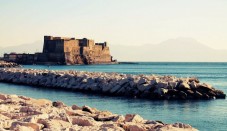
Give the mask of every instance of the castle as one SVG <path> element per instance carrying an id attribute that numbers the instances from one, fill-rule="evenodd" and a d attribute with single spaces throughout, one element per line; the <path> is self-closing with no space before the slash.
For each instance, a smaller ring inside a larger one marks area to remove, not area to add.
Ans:
<path id="1" fill-rule="evenodd" d="M 15 62 L 21 64 L 59 64 L 64 65 L 85 64 L 98 64 L 113 63 L 117 60 L 113 60 L 108 46 L 107 47 L 107 42 L 101 43 L 95 43 L 94 40 L 86 39 L 88 38 L 79 39 L 62 37 L 44 36 L 44 40 L 43 51 L 42 53 L 28 54 L 18 54 L 16 53 L 4 54 L 4 60 L 6 61 Z"/>

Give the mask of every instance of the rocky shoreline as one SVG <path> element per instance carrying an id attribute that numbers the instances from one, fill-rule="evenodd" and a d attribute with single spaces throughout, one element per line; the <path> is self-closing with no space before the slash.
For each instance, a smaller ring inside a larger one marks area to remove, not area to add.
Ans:
<path id="1" fill-rule="evenodd" d="M 7 82 L 16 84 L 20 84 L 36 86 L 46 88 L 54 88 L 70 90 L 77 91 L 94 92 L 101 93 L 106 95 L 121 96 L 126 96 L 131 97 L 152 99 L 165 100 L 175 100 L 198 99 L 214 99 L 218 98 L 225 99 L 226 95 L 223 91 L 216 89 L 210 85 L 205 83 L 201 83 L 197 78 L 179 78 L 172 76 L 145 75 L 134 75 L 114 73 L 85 72 L 83 71 L 65 71 L 43 70 L 30 69 L 16 68 L 4 68 L 0 70 L 0 82 Z"/>
<path id="2" fill-rule="evenodd" d="M 3 131 L 7 130 L 24 131 L 61 131 L 97 131 L 101 130 L 110 131 L 154 131 L 161 131 L 170 130 L 179 131 L 183 130 L 188 131 L 196 131 L 198 130 L 187 124 L 179 123 L 170 124 L 166 124 L 160 121 L 146 120 L 140 116 L 136 114 L 128 114 L 124 116 L 122 115 L 114 114 L 108 111 L 101 111 L 91 107 L 87 106 L 80 107 L 76 105 L 67 106 L 62 102 L 58 101 L 54 102 L 44 99 L 36 99 L 30 98 L 23 96 L 12 95 L 0 94 L 0 130 Z"/>
<path id="3" fill-rule="evenodd" d="M 22 66 L 16 63 L 12 62 L 1 61 L 0 59 L 0 68 L 9 68 L 16 67 L 20 67 Z"/>

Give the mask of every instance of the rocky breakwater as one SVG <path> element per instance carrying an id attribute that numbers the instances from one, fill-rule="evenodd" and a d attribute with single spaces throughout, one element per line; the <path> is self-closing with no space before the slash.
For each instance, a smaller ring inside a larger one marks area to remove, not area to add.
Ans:
<path id="1" fill-rule="evenodd" d="M 160 121 L 146 120 L 140 116 L 136 114 L 127 114 L 126 116 L 114 114 L 108 111 L 101 111 L 91 107 L 87 106 L 80 107 L 76 105 L 67 106 L 63 103 L 59 101 L 54 102 L 44 99 L 36 99 L 30 98 L 23 96 L 12 95 L 0 94 L 0 130 L 3 131 L 7 130 L 24 131 L 80 131 L 98 131 L 102 130 L 107 131 L 139 131 L 154 130 L 161 131 L 170 130 L 179 131 L 183 130 L 188 131 L 196 131 L 198 130 L 187 124 L 179 123 L 170 124 L 166 124 Z"/>
<path id="2" fill-rule="evenodd" d="M 30 85 L 48 88 L 53 88 L 66 89 L 76 91 L 95 92 L 102 93 L 108 95 L 114 95 L 134 97 L 140 98 L 157 99 L 195 99 L 209 99 L 224 98 L 227 96 L 220 90 L 216 89 L 210 85 L 205 83 L 201 83 L 197 78 L 179 78 L 172 76 L 143 75 L 133 75 L 114 73 L 83 72 L 81 71 L 55 71 L 30 69 L 16 68 L 7 68 L 3 69 L 0 69 L 0 82 L 8 82 L 12 83 Z"/>
<path id="3" fill-rule="evenodd" d="M 6 68 L 17 67 L 21 67 L 19 64 L 11 62 L 1 61 L 0 62 L 0 68 Z"/>

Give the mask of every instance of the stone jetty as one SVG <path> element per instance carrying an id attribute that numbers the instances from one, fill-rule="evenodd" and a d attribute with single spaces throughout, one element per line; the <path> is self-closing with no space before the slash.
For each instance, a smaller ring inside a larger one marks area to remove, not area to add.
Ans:
<path id="1" fill-rule="evenodd" d="M 121 96 L 126 96 L 140 98 L 157 99 L 162 100 L 166 99 L 169 100 L 202 99 L 216 99 L 220 98 L 225 99 L 226 95 L 223 91 L 216 89 L 210 85 L 205 83 L 201 83 L 197 78 L 179 78 L 172 76 L 145 75 L 134 75 L 114 73 L 85 72 L 83 71 L 65 71 L 43 70 L 30 69 L 16 68 L 4 68 L 0 70 L 0 82 L 7 82 L 11 83 L 29 85 L 47 88 L 54 88 L 71 90 L 76 91 L 94 92 L 101 93 L 106 95 Z"/>
<path id="2" fill-rule="evenodd" d="M 52 102 L 50 100 L 42 99 L 35 99 L 23 96 L 12 95 L 0 94 L 0 130 L 3 131 L 9 130 L 20 131 L 98 131 L 102 130 L 103 131 L 164 131 L 168 130 L 179 131 L 196 131 L 198 130 L 187 124 L 182 123 L 166 124 L 160 121 L 150 120 L 145 120 L 140 116 L 136 114 L 128 114 L 124 116 L 122 115 L 114 114 L 108 111 L 101 111 L 90 107 L 85 105 L 85 106 L 80 107 L 76 105 L 67 106 L 62 102 L 58 101 Z"/>
<path id="3" fill-rule="evenodd" d="M 0 61 L 0 68 L 8 68 L 17 67 L 21 67 L 19 64 L 12 62 Z"/>

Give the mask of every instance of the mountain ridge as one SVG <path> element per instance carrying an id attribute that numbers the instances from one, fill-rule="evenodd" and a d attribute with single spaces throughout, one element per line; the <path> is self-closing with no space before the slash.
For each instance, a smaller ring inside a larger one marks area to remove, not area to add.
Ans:
<path id="1" fill-rule="evenodd" d="M 17 52 L 18 53 L 31 53 L 40 52 L 42 51 L 43 43 L 44 42 L 39 41 L 35 41 L 35 42 L 23 44 L 14 46 L 2 47 L 0 47 L 0 54 L 1 56 L 5 53 Z"/>

